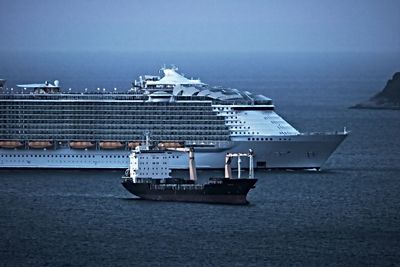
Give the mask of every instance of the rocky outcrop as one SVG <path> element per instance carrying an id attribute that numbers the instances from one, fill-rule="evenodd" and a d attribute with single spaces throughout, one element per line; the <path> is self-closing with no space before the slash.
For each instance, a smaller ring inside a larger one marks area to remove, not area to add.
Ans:
<path id="1" fill-rule="evenodd" d="M 358 104 L 352 107 L 353 108 L 379 109 L 400 109 L 400 72 L 398 72 L 393 75 L 393 78 L 388 81 L 384 89 L 380 92 L 371 98 L 367 101 Z"/>

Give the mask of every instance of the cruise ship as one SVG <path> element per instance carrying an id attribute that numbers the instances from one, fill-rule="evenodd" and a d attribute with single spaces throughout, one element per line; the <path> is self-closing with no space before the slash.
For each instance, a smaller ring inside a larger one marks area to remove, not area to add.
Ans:
<path id="1" fill-rule="evenodd" d="M 188 79 L 174 67 L 168 68 L 163 67 L 158 75 L 145 75 L 134 81 L 131 88 L 124 93 L 88 92 L 75 93 L 63 92 L 58 81 L 52 83 L 18 85 L 19 91 L 6 88 L 4 79 L 0 84 L 0 168 L 124 168 L 128 165 L 130 151 L 144 142 L 145 135 L 150 136 L 151 141 L 160 149 L 167 149 L 171 169 L 187 169 L 188 155 L 172 150 L 181 147 L 193 147 L 197 154 L 196 163 L 198 168 L 224 168 L 225 153 L 254 150 L 254 168 L 283 169 L 320 169 L 348 134 L 345 130 L 327 133 L 301 133 L 292 126 L 274 111 L 274 105 L 271 99 L 262 95 L 255 95 L 247 91 L 210 86 L 197 79 Z"/>

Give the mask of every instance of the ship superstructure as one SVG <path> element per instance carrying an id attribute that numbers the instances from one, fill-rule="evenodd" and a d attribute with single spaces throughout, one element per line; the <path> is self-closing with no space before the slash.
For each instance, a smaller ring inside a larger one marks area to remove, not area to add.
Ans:
<path id="1" fill-rule="evenodd" d="M 19 85 L 23 93 L 9 93 L 3 88 L 0 94 L 0 167 L 79 168 L 125 168 L 129 160 L 129 150 L 143 143 L 144 133 L 149 132 L 153 143 L 161 149 L 188 146 L 195 147 L 197 151 L 197 167 L 202 168 L 224 168 L 223 156 L 227 151 L 236 152 L 253 148 L 255 168 L 320 168 L 346 136 L 346 132 L 307 134 L 300 133 L 276 113 L 271 99 L 261 95 L 254 95 L 247 91 L 209 86 L 198 79 L 189 79 L 178 73 L 176 68 L 163 68 L 163 77 L 146 75 L 140 77 L 127 93 L 64 93 L 60 88 L 59 82 L 39 84 L 31 84 Z M 171 168 L 187 168 L 187 155 L 171 151 L 169 153 Z"/>

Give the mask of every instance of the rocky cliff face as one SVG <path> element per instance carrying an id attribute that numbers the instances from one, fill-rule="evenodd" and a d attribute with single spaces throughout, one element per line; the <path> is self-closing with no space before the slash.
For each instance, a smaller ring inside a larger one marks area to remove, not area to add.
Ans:
<path id="1" fill-rule="evenodd" d="M 383 90 L 371 98 L 367 101 L 357 104 L 351 108 L 360 108 L 383 109 L 400 109 L 400 72 L 398 72 L 393 75 L 393 78 L 389 80 Z"/>

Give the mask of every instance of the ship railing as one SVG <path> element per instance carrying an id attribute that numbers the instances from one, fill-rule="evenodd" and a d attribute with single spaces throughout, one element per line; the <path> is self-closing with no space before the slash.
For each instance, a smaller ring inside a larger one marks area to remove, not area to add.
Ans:
<path id="1" fill-rule="evenodd" d="M 329 135 L 342 134 L 346 134 L 349 132 L 345 130 L 341 131 L 333 131 L 317 132 L 303 132 L 298 135 L 305 136 L 306 136 L 315 135 L 313 136 L 320 135 Z"/>
<path id="2" fill-rule="evenodd" d="M 4 135 L 1 136 L 0 139 L 4 141 L 15 141 L 26 142 L 30 140 L 44 141 L 53 140 L 57 146 L 64 146 L 64 145 L 77 140 L 85 142 L 94 142 L 98 143 L 103 141 L 105 139 L 94 139 L 89 135 L 85 139 L 83 135 L 78 138 L 54 138 L 44 134 L 42 135 L 30 135 L 19 138 L 17 138 L 13 135 L 8 136 Z M 189 139 L 183 140 L 185 139 L 177 139 L 176 136 L 172 136 L 169 138 L 165 138 L 153 140 L 154 143 L 171 142 L 179 143 L 181 142 L 191 146 L 197 146 L 195 145 L 201 146 L 224 147 L 232 142 L 229 140 L 217 140 L 218 136 L 213 139 L 201 140 Z M 110 142 L 120 142 L 124 144 L 132 142 L 132 136 L 131 134 L 127 140 L 108 138 L 107 140 Z M 139 135 L 135 140 L 141 140 Z"/>
<path id="3" fill-rule="evenodd" d="M 151 189 L 158 190 L 179 190 L 183 191 L 188 190 L 202 190 L 204 189 L 204 185 L 198 184 L 151 184 L 150 187 Z"/>
<path id="4" fill-rule="evenodd" d="M 102 93 L 97 94 L 93 93 L 89 94 L 83 93 L 79 93 L 57 94 L 28 94 L 23 93 L 19 94 L 0 94 L 0 99 L 22 99 L 20 100 L 26 99 L 30 99 L 53 100 L 147 100 L 149 97 L 141 95 L 119 94 L 106 94 Z"/>
<path id="5" fill-rule="evenodd" d="M 124 175 L 124 176 L 121 177 L 122 181 L 125 182 L 132 182 L 133 184 L 134 180 L 132 177 Z"/>
<path id="6" fill-rule="evenodd" d="M 95 92 L 91 93 L 72 92 L 68 93 L 48 94 L 34 94 L 20 93 L 4 94 L 0 94 L 0 99 L 31 99 L 54 100 L 143 100 L 148 100 L 148 96 L 144 95 L 137 94 L 107 93 L 97 93 Z M 241 99 L 212 99 L 208 97 L 196 96 L 176 96 L 173 98 L 177 101 L 195 101 L 210 102 L 214 104 L 243 105 L 251 105 L 255 103 L 255 102 L 251 100 Z"/>

